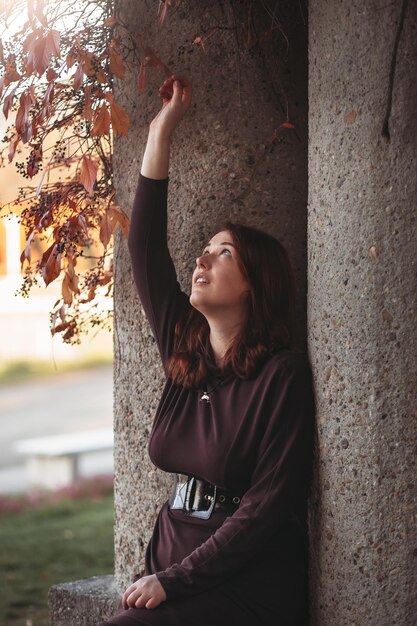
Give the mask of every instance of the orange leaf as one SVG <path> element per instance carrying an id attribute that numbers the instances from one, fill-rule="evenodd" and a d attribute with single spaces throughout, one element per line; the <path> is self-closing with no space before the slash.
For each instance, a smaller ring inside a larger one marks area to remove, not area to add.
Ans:
<path id="1" fill-rule="evenodd" d="M 3 74 L 0 78 L 0 99 L 1 97 L 3 92 L 4 86 L 4 76 Z"/>
<path id="2" fill-rule="evenodd" d="M 114 134 L 128 136 L 129 121 L 129 117 L 126 111 L 119 105 L 115 101 L 114 100 L 110 106 L 111 110 L 111 121 Z"/>
<path id="3" fill-rule="evenodd" d="M 117 18 L 113 17 L 109 17 L 104 21 L 104 25 L 112 27 L 113 26 L 116 24 L 120 24 L 120 22 Z"/>
<path id="4" fill-rule="evenodd" d="M 27 239 L 26 245 L 20 257 L 21 265 L 22 269 L 23 267 L 24 261 L 27 260 L 30 266 L 31 260 L 31 243 L 33 239 L 34 235 L 34 231 L 32 230 Z"/>
<path id="5" fill-rule="evenodd" d="M 73 298 L 72 293 L 72 292 L 69 285 L 69 280 L 68 275 L 65 271 L 64 279 L 63 277 L 61 290 L 64 303 L 71 306 Z M 55 327 L 55 331 L 59 330 Z"/>
<path id="6" fill-rule="evenodd" d="M 8 118 L 8 115 L 13 103 L 16 93 L 17 86 L 4 98 L 3 109 L 3 113 L 6 119 Z"/>
<path id="7" fill-rule="evenodd" d="M 83 154 L 81 165 L 80 181 L 90 196 L 93 196 L 94 192 L 93 191 L 97 176 L 97 167 L 95 163 L 87 156 Z"/>
<path id="8" fill-rule="evenodd" d="M 38 149 L 33 149 L 30 154 L 27 166 L 27 173 L 31 179 L 39 170 L 39 165 L 42 160 L 42 150 Z"/>
<path id="9" fill-rule="evenodd" d="M 48 23 L 43 11 L 43 0 L 37 0 L 35 12 L 35 14 L 38 19 L 43 25 L 43 26 L 48 27 Z"/>
<path id="10" fill-rule="evenodd" d="M 52 29 L 46 34 L 46 45 L 53 55 L 60 58 L 60 41 L 61 37 L 59 31 Z"/>
<path id="11" fill-rule="evenodd" d="M 110 69 L 111 73 L 122 80 L 124 78 L 126 69 L 124 60 L 118 52 L 112 46 L 110 49 Z"/>
<path id="12" fill-rule="evenodd" d="M 46 73 L 46 77 L 48 81 L 50 81 L 55 80 L 58 76 L 58 74 L 51 68 L 49 68 Z"/>
<path id="13" fill-rule="evenodd" d="M 28 124 L 28 119 L 31 102 L 31 97 L 27 92 L 23 92 L 20 97 L 20 105 L 16 115 L 15 126 L 18 133 L 22 133 L 26 128 Z"/>
<path id="14" fill-rule="evenodd" d="M 61 271 L 61 258 L 62 254 L 58 252 L 56 242 L 43 254 L 41 261 L 40 267 L 43 278 L 47 287 L 50 283 L 58 277 Z"/>
<path id="15" fill-rule="evenodd" d="M 126 238 L 128 238 L 130 223 L 130 219 L 121 208 L 117 205 L 112 205 L 109 209 L 110 216 L 112 221 L 120 225 L 124 234 Z M 115 231 L 116 225 L 115 225 L 112 230 Z"/>
<path id="16" fill-rule="evenodd" d="M 113 226 L 111 218 L 110 220 L 110 215 L 108 210 L 106 210 L 102 218 L 100 226 L 100 239 L 104 247 L 107 248 L 109 242 L 113 231 Z"/>
<path id="17" fill-rule="evenodd" d="M 17 147 L 18 144 L 20 140 L 20 136 L 19 134 L 15 134 L 14 138 L 10 141 L 8 152 L 8 159 L 10 163 L 14 158 Z"/>
<path id="18" fill-rule="evenodd" d="M 73 86 L 75 91 L 77 91 L 80 87 L 82 83 L 83 79 L 83 70 L 81 66 L 82 65 L 78 65 L 76 71 L 73 76 L 74 82 Z"/>
<path id="19" fill-rule="evenodd" d="M 100 109 L 95 112 L 93 127 L 91 131 L 91 136 L 96 136 L 105 135 L 109 133 L 110 125 L 110 115 L 108 111 L 107 106 L 103 103 Z"/>
<path id="20" fill-rule="evenodd" d="M 86 119 L 91 122 L 93 118 L 93 110 L 91 104 L 91 86 L 86 86 L 84 90 L 85 100 L 83 108 L 83 114 L 85 118 Z"/>
<path id="21" fill-rule="evenodd" d="M 76 61 L 76 59 L 73 55 L 69 54 L 68 54 L 66 58 L 66 61 L 67 69 L 69 69 L 73 66 Z"/>

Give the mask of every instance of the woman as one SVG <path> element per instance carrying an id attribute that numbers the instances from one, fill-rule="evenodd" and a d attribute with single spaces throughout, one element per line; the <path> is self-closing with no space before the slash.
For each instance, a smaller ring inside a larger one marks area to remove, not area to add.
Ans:
<path id="1" fill-rule="evenodd" d="M 152 463 L 175 476 L 172 494 L 159 513 L 146 554 L 145 569 L 125 591 L 120 611 L 105 625 L 226 626 L 234 621 L 241 626 L 305 626 L 308 622 L 308 552 L 306 508 L 313 450 L 314 408 L 310 370 L 306 356 L 291 349 L 293 313 L 292 274 L 286 252 L 274 238 L 254 229 L 229 223 L 211 238 L 195 265 L 190 298 L 180 291 L 166 243 L 166 204 L 170 142 L 174 130 L 190 106 L 191 88 L 187 80 L 173 76 L 160 87 L 163 107 L 151 124 L 132 215 L 129 243 L 135 282 L 160 352 L 167 378 L 150 437 L 149 450 Z"/>

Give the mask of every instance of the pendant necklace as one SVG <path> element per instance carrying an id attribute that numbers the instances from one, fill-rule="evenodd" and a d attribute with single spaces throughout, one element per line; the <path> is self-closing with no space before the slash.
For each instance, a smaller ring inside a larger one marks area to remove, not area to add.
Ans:
<path id="1" fill-rule="evenodd" d="M 210 389 L 207 389 L 205 392 L 203 389 L 203 394 L 200 399 L 200 401 L 205 401 L 206 403 L 210 403 L 211 401 L 209 395 L 211 393 L 218 387 L 219 387 L 222 382 L 225 382 L 221 379 L 220 379 L 215 386 Z"/>

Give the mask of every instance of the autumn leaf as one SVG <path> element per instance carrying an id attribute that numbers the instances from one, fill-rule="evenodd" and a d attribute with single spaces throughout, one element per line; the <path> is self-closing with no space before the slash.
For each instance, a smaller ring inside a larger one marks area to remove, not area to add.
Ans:
<path id="1" fill-rule="evenodd" d="M 100 239 L 104 247 L 107 248 L 109 242 L 113 231 L 113 226 L 111 218 L 108 210 L 107 209 L 101 219 L 100 228 Z"/>
<path id="2" fill-rule="evenodd" d="M 113 17 L 110 17 L 106 19 L 103 24 L 106 26 L 112 27 L 113 26 L 117 24 L 120 24 L 120 22 L 117 18 Z"/>
<path id="3" fill-rule="evenodd" d="M 129 121 L 129 117 L 126 111 L 120 105 L 113 101 L 110 106 L 111 112 L 111 121 L 113 130 L 116 135 L 121 135 L 128 136 Z"/>
<path id="4" fill-rule="evenodd" d="M 93 112 L 94 114 L 91 104 L 91 86 L 86 86 L 84 90 L 84 94 L 85 98 L 83 109 L 83 114 L 85 118 L 86 119 L 91 122 L 93 118 Z"/>
<path id="5" fill-rule="evenodd" d="M 75 91 L 78 91 L 82 83 L 83 79 L 83 74 L 84 76 L 83 70 L 81 65 L 78 65 L 76 71 L 73 76 L 73 80 L 74 80 L 73 86 Z"/>
<path id="6" fill-rule="evenodd" d="M 39 166 L 42 161 L 42 149 L 33 149 L 30 154 L 27 166 L 27 173 L 31 179 L 35 174 L 37 174 L 39 170 Z"/>
<path id="7" fill-rule="evenodd" d="M 109 133 L 110 125 L 110 115 L 108 111 L 107 106 L 103 103 L 101 107 L 95 114 L 94 118 L 93 127 L 91 131 L 91 136 L 98 136 L 105 135 Z"/>
<path id="8" fill-rule="evenodd" d="M 12 108 L 16 92 L 17 87 L 16 87 L 4 98 L 3 109 L 3 113 L 6 119 L 7 119 L 11 108 Z"/>
<path id="9" fill-rule="evenodd" d="M 18 144 L 20 140 L 20 136 L 16 133 L 14 137 L 12 139 L 9 144 L 8 153 L 8 159 L 10 163 L 14 158 L 17 147 Z"/>
<path id="10" fill-rule="evenodd" d="M 93 196 L 94 192 L 94 185 L 96 181 L 97 175 L 97 167 L 95 163 L 87 156 L 83 155 L 81 162 L 81 166 L 80 181 L 90 196 Z"/>
<path id="11" fill-rule="evenodd" d="M 49 68 L 46 73 L 46 77 L 48 81 L 50 81 L 55 80 L 58 76 L 58 74 L 51 68 Z"/>
<path id="12" fill-rule="evenodd" d="M 42 36 L 30 42 L 28 49 L 28 71 L 30 72 L 34 70 L 41 76 L 47 68 L 53 54 L 58 57 L 60 57 L 60 35 L 58 31 L 54 30 L 50 30 L 46 36 Z"/>
<path id="13" fill-rule="evenodd" d="M 125 63 L 123 59 L 120 54 L 116 51 L 113 45 L 110 49 L 110 70 L 113 75 L 121 79 L 123 79 L 125 75 L 126 68 Z"/>
<path id="14" fill-rule="evenodd" d="M 23 268 L 24 261 L 27 260 L 30 266 L 31 260 L 31 243 L 33 239 L 34 235 L 34 230 L 32 230 L 29 235 L 26 242 L 26 245 L 20 256 L 21 268 Z"/>
<path id="15" fill-rule="evenodd" d="M 76 62 L 76 58 L 73 55 L 69 54 L 68 54 L 66 58 L 66 61 L 67 69 L 71 69 L 75 62 Z"/>
<path id="16" fill-rule="evenodd" d="M 47 249 L 47 250 L 43 255 L 40 264 L 40 270 L 46 285 L 47 286 L 54 280 L 58 277 L 61 271 L 61 260 L 62 254 L 58 251 L 56 242 Z"/>
<path id="17" fill-rule="evenodd" d="M 109 209 L 110 218 L 115 224 L 112 229 L 114 233 L 116 227 L 116 223 L 120 226 L 127 240 L 130 226 L 130 219 L 122 209 L 117 205 L 111 205 Z"/>
<path id="18" fill-rule="evenodd" d="M 69 285 L 69 280 L 68 275 L 69 274 L 65 273 L 62 283 L 61 291 L 64 303 L 68 305 L 72 304 L 73 297 L 72 292 Z"/>

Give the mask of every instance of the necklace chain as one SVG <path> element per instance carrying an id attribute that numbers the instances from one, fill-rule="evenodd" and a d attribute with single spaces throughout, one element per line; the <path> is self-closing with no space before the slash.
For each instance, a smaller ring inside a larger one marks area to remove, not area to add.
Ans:
<path id="1" fill-rule="evenodd" d="M 207 403 L 210 403 L 211 401 L 209 395 L 211 393 L 218 387 L 220 386 L 220 385 L 223 381 L 220 379 L 216 384 L 215 386 L 210 389 L 207 388 L 207 390 L 203 390 L 203 394 L 200 399 L 200 401 L 204 401 L 203 400 Z"/>

